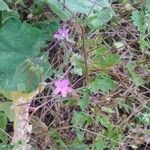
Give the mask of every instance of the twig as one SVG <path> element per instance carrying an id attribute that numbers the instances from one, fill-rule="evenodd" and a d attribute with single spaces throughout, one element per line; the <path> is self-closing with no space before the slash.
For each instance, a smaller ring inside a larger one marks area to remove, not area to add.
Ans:
<path id="1" fill-rule="evenodd" d="M 63 5 L 64 3 L 63 10 L 64 12 L 65 10 L 65 0 L 63 0 Z"/>
<path id="2" fill-rule="evenodd" d="M 64 2 L 62 4 L 61 2 L 59 3 L 63 6 L 63 10 L 65 8 L 69 13 L 70 11 L 70 13 L 74 18 L 74 13 L 66 6 Z"/>
<path id="3" fill-rule="evenodd" d="M 61 128 L 56 128 L 56 130 L 62 130 L 70 128 L 76 128 L 89 133 L 94 135 L 99 136 L 106 139 L 113 141 L 119 144 L 122 144 L 120 142 L 111 138 L 99 133 L 94 132 L 90 130 L 74 125 L 70 125 L 72 126 L 60 127 Z"/>
<path id="4" fill-rule="evenodd" d="M 50 52 L 59 42 L 59 40 L 58 40 L 46 51 Z M 51 44 L 53 41 L 49 44 L 51 45 Z"/>
<path id="5" fill-rule="evenodd" d="M 83 47 L 84 58 L 85 68 L 85 84 L 87 85 L 89 81 L 88 70 L 88 61 L 87 63 L 88 58 L 88 54 L 85 44 L 85 30 L 84 26 L 82 27 L 81 25 L 82 33 Z"/>
<path id="6" fill-rule="evenodd" d="M 11 136 L 6 132 L 2 129 L 0 127 L 0 130 L 10 138 L 12 139 L 12 136 Z"/>
<path id="7" fill-rule="evenodd" d="M 95 0 L 93 3 L 93 5 L 90 10 L 87 16 L 87 19 L 89 17 L 96 4 L 97 2 L 97 0 Z"/>

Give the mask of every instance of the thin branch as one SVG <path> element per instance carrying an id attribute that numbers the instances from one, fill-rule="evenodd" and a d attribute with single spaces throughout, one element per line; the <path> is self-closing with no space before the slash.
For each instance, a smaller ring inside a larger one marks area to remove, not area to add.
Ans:
<path id="1" fill-rule="evenodd" d="M 74 13 L 66 6 L 65 2 L 61 3 L 62 2 L 58 2 L 63 6 L 63 11 L 64 9 L 64 8 L 69 12 L 71 13 L 74 18 Z"/>
<path id="2" fill-rule="evenodd" d="M 90 10 L 87 16 L 87 19 L 89 17 L 92 12 L 92 11 L 94 8 L 96 4 L 97 0 L 95 0 L 95 3 L 94 1 L 93 5 Z"/>
<path id="3" fill-rule="evenodd" d="M 2 129 L 0 127 L 0 130 L 10 138 L 12 139 L 12 136 L 11 136 L 6 132 Z"/>
<path id="4" fill-rule="evenodd" d="M 81 25 L 82 33 L 83 47 L 84 58 L 85 68 L 85 84 L 87 85 L 89 81 L 89 79 L 88 72 L 89 74 L 88 67 L 88 61 L 87 63 L 88 58 L 88 54 L 85 44 L 85 27 L 82 27 Z"/>

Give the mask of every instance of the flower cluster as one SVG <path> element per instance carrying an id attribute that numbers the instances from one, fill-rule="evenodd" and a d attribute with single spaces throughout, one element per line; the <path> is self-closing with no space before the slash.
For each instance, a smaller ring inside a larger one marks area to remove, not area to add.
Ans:
<path id="1" fill-rule="evenodd" d="M 54 34 L 54 38 L 58 39 L 59 40 L 68 39 L 69 37 L 69 29 L 61 28 L 63 29 L 59 28 L 61 29 L 57 29 L 59 30 Z"/>
<path id="2" fill-rule="evenodd" d="M 69 80 L 67 79 L 63 79 L 65 80 L 59 80 L 55 81 L 55 85 L 56 89 L 54 91 L 55 94 L 61 94 L 62 97 L 67 97 L 67 94 L 73 92 L 73 88 L 69 87 Z"/>

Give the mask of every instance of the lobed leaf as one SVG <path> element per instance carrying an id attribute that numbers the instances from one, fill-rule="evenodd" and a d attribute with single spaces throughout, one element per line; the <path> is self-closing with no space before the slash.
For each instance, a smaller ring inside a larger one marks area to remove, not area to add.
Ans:
<path id="1" fill-rule="evenodd" d="M 5 11 L 3 10 L 9 11 L 10 11 L 10 10 L 7 4 L 2 0 L 0 0 L 0 11 Z"/>
<path id="2" fill-rule="evenodd" d="M 33 91 L 38 87 L 40 82 L 47 76 L 51 73 L 51 69 L 49 64 L 47 60 L 47 56 L 43 54 L 40 50 L 40 49 L 44 44 L 45 40 L 45 36 L 42 30 L 33 27 L 26 23 L 22 23 L 19 19 L 14 18 L 10 18 L 4 23 L 2 28 L 0 32 L 0 48 L 1 46 L 0 53 L 1 53 L 0 58 L 0 93 L 5 94 L 5 96 L 11 92 L 15 92 L 15 91 L 28 93 Z"/>
<path id="3" fill-rule="evenodd" d="M 82 110 L 83 111 L 88 107 L 90 100 L 89 95 L 90 97 L 90 93 L 89 90 L 85 90 L 83 94 L 83 96 L 81 100 L 80 99 L 78 103 Z"/>
<path id="4" fill-rule="evenodd" d="M 5 103 L 0 103 L 0 111 L 3 111 L 4 113 L 12 123 L 13 119 L 14 121 L 14 112 L 12 108 L 11 110 L 11 108 L 13 104 L 12 102 L 3 102 Z"/>
<path id="5" fill-rule="evenodd" d="M 109 93 L 111 91 L 115 88 L 115 83 L 114 82 L 109 75 L 103 74 L 98 74 L 95 80 L 89 84 L 88 89 L 92 92 L 96 93 L 100 90 L 105 93 Z"/>

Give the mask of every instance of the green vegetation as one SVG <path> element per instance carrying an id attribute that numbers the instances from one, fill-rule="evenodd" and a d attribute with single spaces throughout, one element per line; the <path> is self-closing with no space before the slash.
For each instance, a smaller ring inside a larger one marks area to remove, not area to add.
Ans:
<path id="1" fill-rule="evenodd" d="M 88 0 L 0 0 L 0 104 L 0 150 L 24 150 L 28 149 L 55 150 L 117 150 L 121 149 L 142 150 L 146 150 L 150 149 L 150 81 L 149 75 L 150 49 L 150 4 L 149 0 Z"/>

